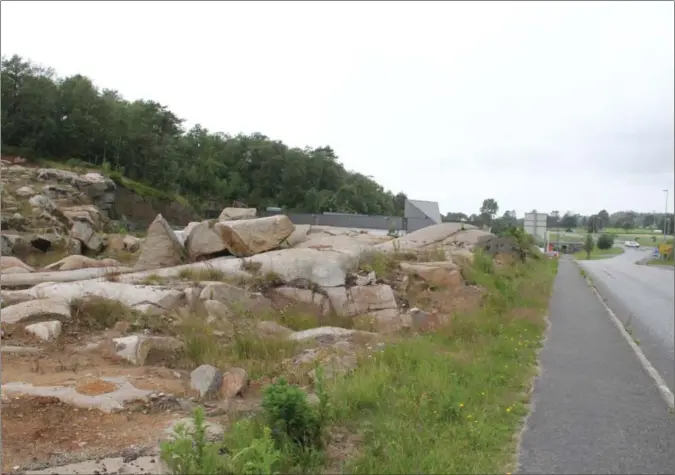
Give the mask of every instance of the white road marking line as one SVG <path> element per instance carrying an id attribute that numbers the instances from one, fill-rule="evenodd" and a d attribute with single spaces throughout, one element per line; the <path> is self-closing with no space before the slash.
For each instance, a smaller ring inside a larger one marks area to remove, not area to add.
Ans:
<path id="1" fill-rule="evenodd" d="M 596 296 L 607 312 L 614 324 L 633 350 L 637 357 L 643 368 L 655 383 L 659 392 L 666 403 L 671 410 L 675 409 L 675 397 L 668 387 L 663 378 L 649 361 L 629 333 L 628 333 L 619 319 L 606 303 L 589 278 L 585 277 L 588 284 Z"/>

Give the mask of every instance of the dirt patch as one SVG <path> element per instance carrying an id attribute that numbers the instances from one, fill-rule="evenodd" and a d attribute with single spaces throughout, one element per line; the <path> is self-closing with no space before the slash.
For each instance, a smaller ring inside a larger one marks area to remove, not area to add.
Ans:
<path id="1" fill-rule="evenodd" d="M 3 354 L 2 383 L 13 382 L 23 382 L 39 386 L 74 386 L 84 394 L 103 394 L 106 386 L 95 381 L 108 377 L 124 377 L 137 388 L 182 396 L 186 394 L 187 373 L 158 366 L 135 367 L 124 361 L 118 361 L 93 353 L 82 354 L 73 352 L 53 353 L 46 351 L 39 355 L 21 354 Z M 103 391 L 101 392 L 82 392 L 81 387 L 85 391 Z M 104 381 L 100 383 L 111 384 Z"/>
<path id="2" fill-rule="evenodd" d="M 76 388 L 76 391 L 82 394 L 89 395 L 91 396 L 104 394 L 112 392 L 117 389 L 117 385 L 110 382 L 101 379 L 97 379 L 92 381 L 80 383 Z"/>
<path id="3" fill-rule="evenodd" d="M 457 313 L 470 313 L 480 308 L 483 297 L 483 292 L 480 288 L 473 286 L 465 286 L 454 289 L 431 289 L 424 283 L 416 282 L 409 287 L 408 298 L 408 303 L 410 307 L 416 307 L 430 311 L 434 310 L 443 315 L 451 315 Z"/>
<path id="4" fill-rule="evenodd" d="M 73 459 L 73 454 L 77 452 L 78 458 L 95 458 L 118 453 L 131 446 L 146 447 L 156 446 L 158 436 L 174 416 L 170 414 L 144 414 L 140 412 L 107 414 L 98 411 L 77 409 L 60 402 L 55 398 L 45 397 L 20 397 L 3 401 L 2 416 L 3 445 L 2 450 L 2 472 L 9 473 L 15 465 L 24 468 L 41 463 L 60 464 Z"/>

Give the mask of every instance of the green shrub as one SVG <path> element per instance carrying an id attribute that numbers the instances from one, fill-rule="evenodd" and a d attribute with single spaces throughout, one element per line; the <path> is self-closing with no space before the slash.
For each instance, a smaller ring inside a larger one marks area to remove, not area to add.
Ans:
<path id="1" fill-rule="evenodd" d="M 303 450 L 321 448 L 321 436 L 324 423 L 327 404 L 321 391 L 319 409 L 313 408 L 308 401 L 306 393 L 298 387 L 291 385 L 281 377 L 277 382 L 267 387 L 264 392 L 262 403 L 267 424 L 272 428 L 272 434 L 279 447 L 284 447 L 289 443 Z"/>
<path id="2" fill-rule="evenodd" d="M 161 457 L 167 465 L 172 474 L 201 474 L 210 475 L 223 474 L 228 472 L 227 460 L 220 455 L 221 449 L 220 444 L 209 443 L 206 439 L 206 428 L 203 409 L 200 407 L 195 410 L 193 417 L 194 426 L 189 428 L 181 423 L 174 428 L 173 440 L 161 443 Z"/>
<path id="3" fill-rule="evenodd" d="M 233 445 L 232 450 L 225 446 L 224 442 L 209 442 L 206 438 L 206 427 L 203 410 L 200 406 L 193 414 L 193 428 L 189 429 L 184 425 L 179 425 L 174 429 L 173 440 L 161 443 L 161 457 L 167 465 L 171 474 L 230 475 L 276 474 L 280 472 L 280 466 L 282 459 L 282 454 L 276 449 L 271 434 L 271 430 L 267 427 L 262 427 L 262 434 L 258 436 L 253 435 L 253 421 L 246 419 L 237 422 L 231 430 L 237 443 Z"/>
<path id="4" fill-rule="evenodd" d="M 598 249 L 603 250 L 607 250 L 612 248 L 614 244 L 614 236 L 613 236 L 609 234 L 603 234 L 598 238 L 597 245 Z"/>

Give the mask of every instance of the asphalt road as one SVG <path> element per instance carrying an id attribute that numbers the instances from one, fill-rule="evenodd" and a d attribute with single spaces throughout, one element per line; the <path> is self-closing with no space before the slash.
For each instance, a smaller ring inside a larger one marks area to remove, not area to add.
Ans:
<path id="1" fill-rule="evenodd" d="M 536 474 L 671 474 L 675 472 L 675 454 L 674 446 L 675 419 L 651 379 L 643 369 L 633 351 L 608 316 L 604 307 L 592 291 L 569 256 L 563 256 L 561 260 L 549 308 L 550 327 L 541 354 L 541 372 L 535 383 L 532 399 L 532 408 L 519 444 L 519 473 Z"/>
<path id="2" fill-rule="evenodd" d="M 608 305 L 639 343 L 640 347 L 645 355 L 665 380 L 671 391 L 675 391 L 675 275 L 671 269 L 634 264 L 650 254 L 648 250 L 640 250 L 626 249 L 624 253 L 613 258 L 591 261 L 579 261 Z"/>

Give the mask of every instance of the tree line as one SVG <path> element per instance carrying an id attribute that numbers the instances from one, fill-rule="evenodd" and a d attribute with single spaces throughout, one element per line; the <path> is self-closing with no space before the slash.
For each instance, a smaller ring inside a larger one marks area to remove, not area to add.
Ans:
<path id="1" fill-rule="evenodd" d="M 402 216 L 406 197 L 403 193 L 394 194 L 363 174 L 346 170 L 331 147 L 295 148 L 259 133 L 232 135 L 210 131 L 198 124 L 186 131 L 181 119 L 165 106 L 152 100 L 127 101 L 115 90 L 97 88 L 91 79 L 79 74 L 63 78 L 50 69 L 15 55 L 2 58 L 1 85 L 1 127 L 3 152 L 21 155 L 27 158 L 85 162 L 110 172 L 111 177 L 122 175 L 172 195 L 182 195 L 199 209 L 216 209 L 236 202 L 257 208 L 280 207 L 287 211 L 318 213 L 328 211 Z"/>
<path id="2" fill-rule="evenodd" d="M 673 234 L 673 228 L 675 223 L 672 213 L 648 213 L 632 211 L 621 211 L 610 214 L 605 208 L 589 216 L 585 216 L 568 211 L 562 215 L 555 210 L 548 214 L 548 220 L 547 227 L 569 230 L 580 228 L 592 233 L 600 232 L 608 228 L 622 229 L 627 232 L 637 228 L 646 228 L 664 231 L 664 226 L 667 234 Z"/>
<path id="3" fill-rule="evenodd" d="M 563 230 L 571 232 L 582 230 L 592 233 L 599 233 L 608 228 L 621 229 L 627 232 L 636 228 L 645 228 L 664 231 L 664 226 L 667 234 L 672 235 L 675 229 L 675 216 L 671 213 L 647 213 L 631 211 L 622 211 L 611 213 L 604 209 L 596 213 L 587 216 L 568 211 L 563 214 L 556 210 L 547 213 L 547 228 Z M 500 234 L 512 227 L 522 227 L 524 219 L 518 217 L 515 211 L 511 210 L 504 211 L 503 215 L 498 217 L 499 206 L 496 200 L 492 198 L 486 198 L 482 203 L 477 213 L 467 214 L 460 212 L 448 212 L 443 217 L 443 221 L 451 222 L 460 221 L 482 227 L 489 227 L 493 233 Z"/>

